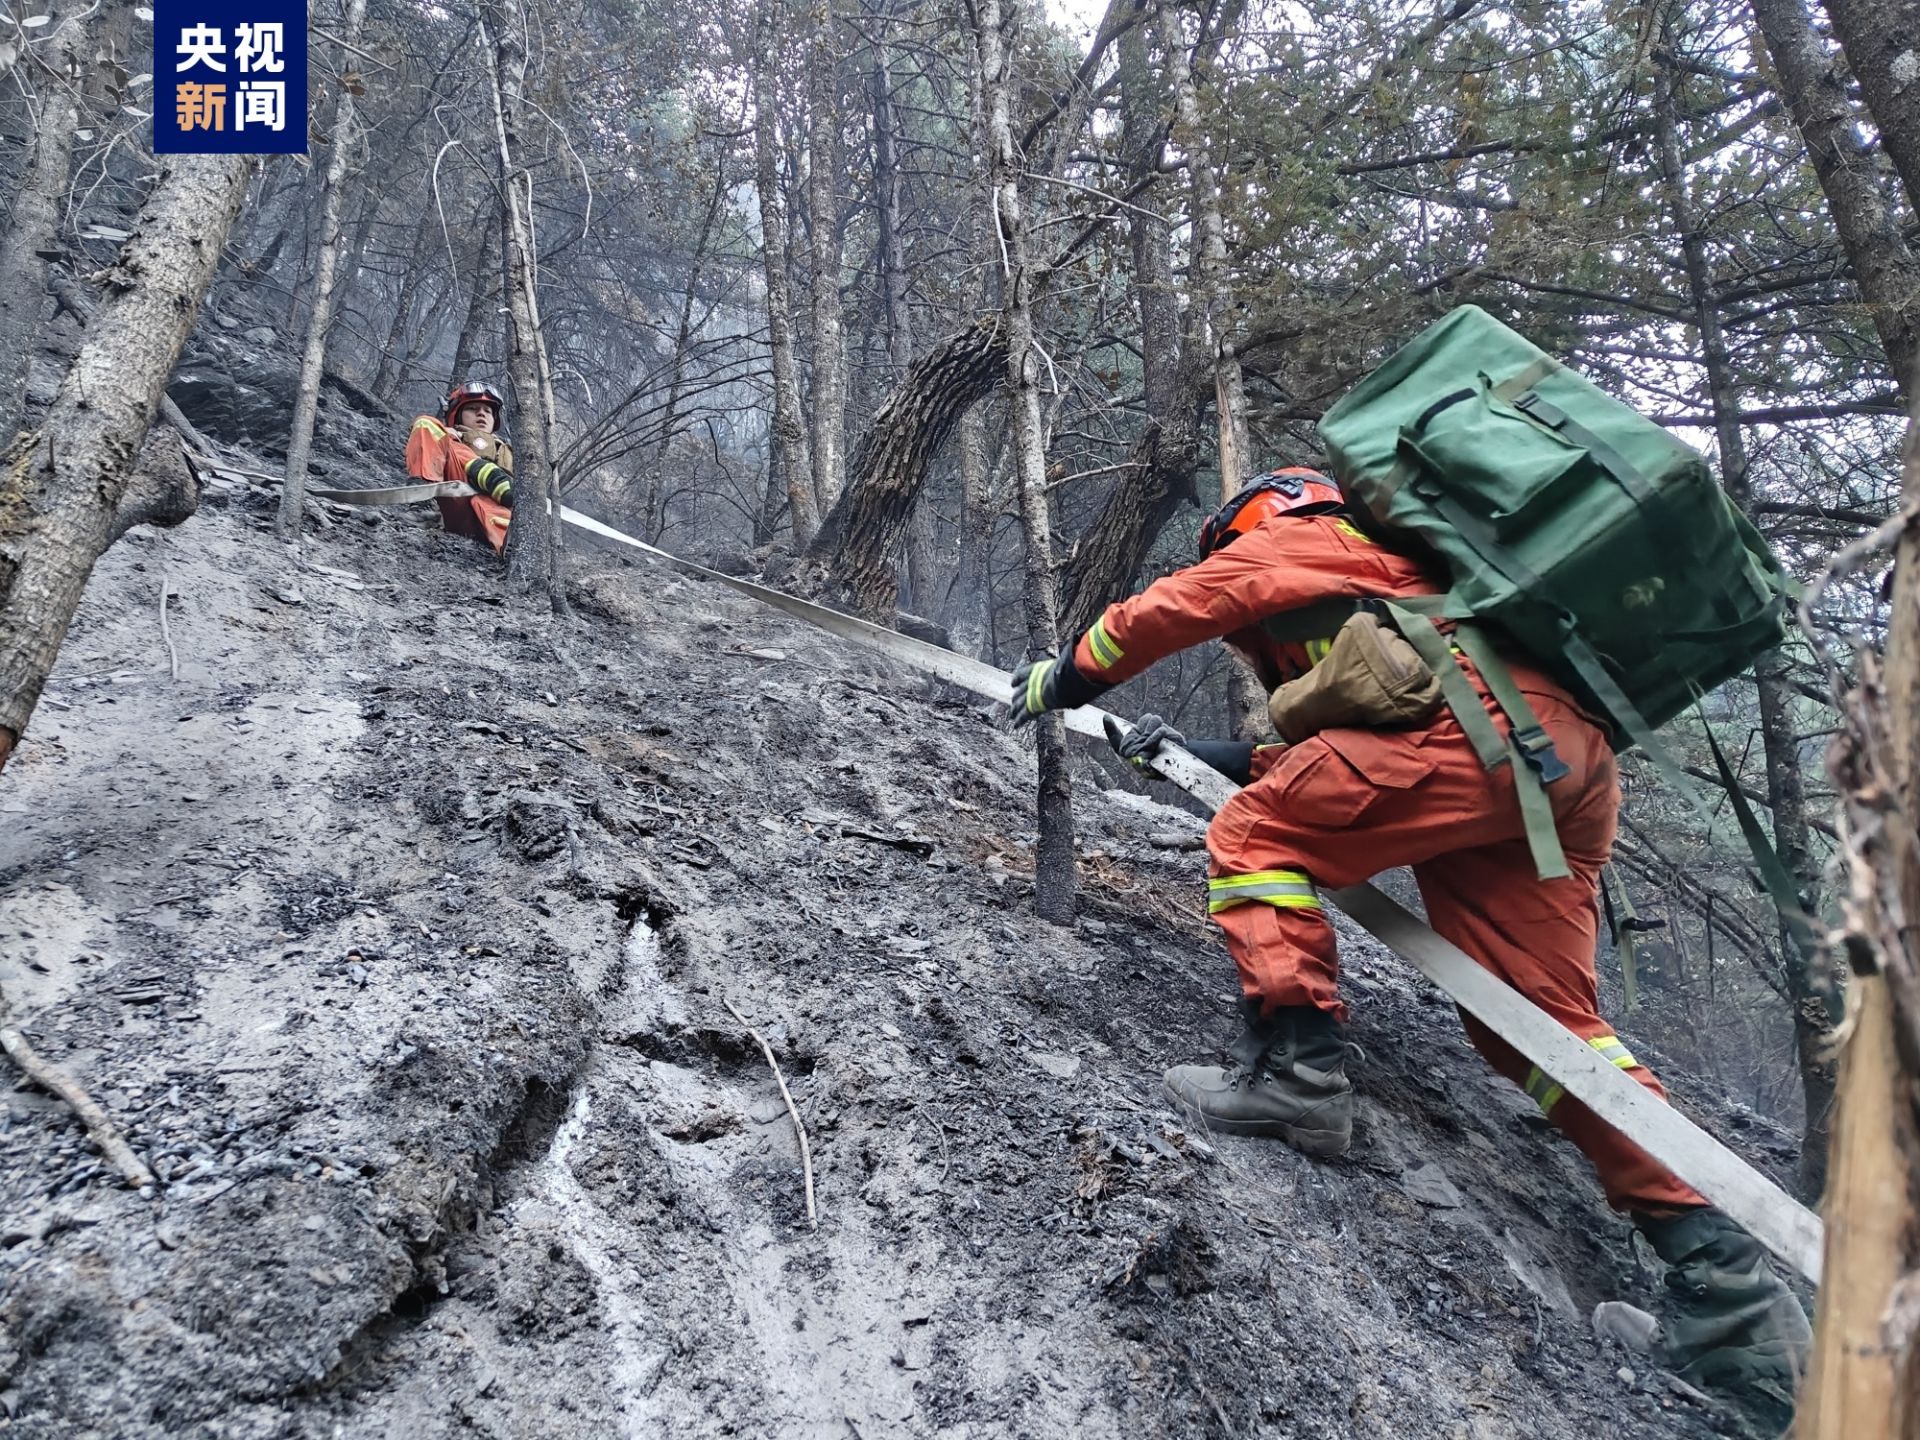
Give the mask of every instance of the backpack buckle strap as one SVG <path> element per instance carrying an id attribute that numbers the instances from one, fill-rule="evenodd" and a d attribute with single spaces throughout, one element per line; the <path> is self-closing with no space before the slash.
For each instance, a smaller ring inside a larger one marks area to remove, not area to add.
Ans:
<path id="1" fill-rule="evenodd" d="M 1493 699 L 1508 719 L 1511 744 L 1542 785 L 1554 783 L 1570 774 L 1570 769 L 1559 756 L 1553 740 L 1486 634 L 1476 625 L 1464 622 L 1455 629 L 1455 640 L 1475 666 Z"/>
<path id="2" fill-rule="evenodd" d="M 1512 730 L 1512 737 L 1524 761 L 1538 776 L 1543 785 L 1549 785 L 1571 774 L 1570 769 L 1558 755 L 1552 737 L 1537 723 L 1524 728 L 1516 727 Z"/>
<path id="3" fill-rule="evenodd" d="M 1532 389 L 1512 400 L 1513 407 L 1532 420 L 1587 451 L 1593 461 L 1617 483 L 1643 512 L 1655 504 L 1655 495 L 1646 478 L 1610 443 Z M 1643 514 L 1647 524 L 1657 524 L 1658 516 Z"/>
<path id="4" fill-rule="evenodd" d="M 1515 408 L 1527 414 L 1549 428 L 1558 430 L 1566 424 L 1567 418 L 1565 412 L 1534 391 L 1529 390 L 1510 401 Z"/>

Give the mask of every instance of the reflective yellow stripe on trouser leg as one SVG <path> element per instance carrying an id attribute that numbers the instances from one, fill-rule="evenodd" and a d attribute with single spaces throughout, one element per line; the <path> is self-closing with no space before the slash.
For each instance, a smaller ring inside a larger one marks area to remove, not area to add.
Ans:
<path id="1" fill-rule="evenodd" d="M 1271 870 L 1209 879 L 1209 913 L 1213 914 L 1242 903 L 1259 902 L 1282 908 L 1322 909 L 1317 891 L 1309 877 L 1303 872 L 1288 870 Z"/>
<path id="2" fill-rule="evenodd" d="M 1564 1095 L 1564 1089 L 1536 1066 L 1530 1068 L 1523 1087 L 1545 1115 L 1550 1115 L 1554 1107 Z M 1615 1035 L 1603 1035 L 1590 1038 L 1587 1043 L 1601 1056 L 1620 1069 L 1638 1068 L 1638 1062 Z"/>

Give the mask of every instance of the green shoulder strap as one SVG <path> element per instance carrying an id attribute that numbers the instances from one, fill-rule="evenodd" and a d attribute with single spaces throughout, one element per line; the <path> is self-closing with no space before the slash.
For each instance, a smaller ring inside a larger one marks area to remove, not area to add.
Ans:
<path id="1" fill-rule="evenodd" d="M 1331 638 L 1353 615 L 1367 606 L 1366 600 L 1350 597 L 1333 597 L 1270 616 L 1260 622 L 1260 630 L 1271 639 L 1281 643 L 1300 643 Z"/>
<path id="2" fill-rule="evenodd" d="M 1508 745 L 1520 763 L 1514 767 L 1517 792 L 1530 848 L 1540 880 L 1564 878 L 1570 875 L 1545 787 L 1567 775 L 1569 771 L 1530 704 L 1483 631 L 1476 626 L 1463 624 L 1456 628 L 1455 641 L 1473 663 L 1509 721 Z"/>
<path id="3" fill-rule="evenodd" d="M 1503 742 L 1466 675 L 1427 612 L 1444 613 L 1446 597 L 1407 597 L 1383 601 L 1388 615 L 1439 681 L 1446 701 L 1486 770 L 1510 761 L 1524 829 L 1540 880 L 1564 878 L 1570 875 L 1544 784 L 1567 773 L 1533 710 L 1481 630 L 1467 622 L 1456 625 L 1453 642 L 1472 660 L 1509 722 L 1510 736 Z"/>
<path id="4" fill-rule="evenodd" d="M 1509 753 L 1463 670 L 1455 660 L 1448 643 L 1426 611 L 1439 607 L 1409 603 L 1412 596 L 1383 599 L 1382 606 L 1395 626 L 1437 678 L 1445 700 L 1459 722 L 1483 767 L 1490 771 L 1509 760 Z"/>
<path id="5" fill-rule="evenodd" d="M 1753 856 L 1761 880 L 1775 906 L 1784 927 L 1804 958 L 1812 959 L 1819 952 L 1819 942 L 1801 892 L 1761 826 L 1707 719 L 1696 701 L 1696 707 L 1723 786 L 1728 795 L 1739 826 Z"/>

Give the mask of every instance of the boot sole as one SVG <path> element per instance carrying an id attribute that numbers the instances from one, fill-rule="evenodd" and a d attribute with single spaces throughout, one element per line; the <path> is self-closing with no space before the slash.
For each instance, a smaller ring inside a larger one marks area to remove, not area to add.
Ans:
<path id="1" fill-rule="evenodd" d="M 1211 1133 L 1280 1139 L 1301 1152 L 1315 1158 L 1337 1158 L 1347 1153 L 1351 1145 L 1351 1135 L 1340 1131 L 1311 1129 L 1276 1120 L 1234 1120 L 1214 1116 L 1169 1088 L 1162 1088 L 1182 1111 L 1195 1118 Z"/>

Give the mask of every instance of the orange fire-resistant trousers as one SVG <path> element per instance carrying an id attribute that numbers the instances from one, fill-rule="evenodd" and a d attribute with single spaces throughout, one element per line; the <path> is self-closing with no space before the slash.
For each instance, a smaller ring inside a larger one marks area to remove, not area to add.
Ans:
<path id="1" fill-rule="evenodd" d="M 1487 772 L 1449 711 L 1424 730 L 1331 730 L 1285 749 L 1258 751 L 1254 780 L 1218 811 L 1208 833 L 1211 917 L 1222 929 L 1245 995 L 1274 1007 L 1310 1004 L 1344 1019 L 1334 929 L 1308 884 L 1339 889 L 1396 866 L 1412 866 L 1433 928 L 1659 1096 L 1666 1094 L 1654 1075 L 1635 1061 L 1598 1013 L 1595 958 L 1597 873 L 1612 849 L 1619 800 L 1614 758 L 1603 734 L 1548 683 L 1518 666 L 1512 668 L 1571 773 L 1548 788 L 1571 877 L 1541 882 L 1525 838 L 1509 766 Z M 1703 1197 L 1546 1078 L 1477 1021 L 1462 1015 L 1470 1040 L 1497 1070 L 1524 1088 L 1593 1163 L 1614 1208 L 1658 1212 L 1707 1204 Z"/>
<path id="2" fill-rule="evenodd" d="M 512 511 L 482 496 L 477 495 L 469 497 L 439 498 L 437 502 L 445 531 L 488 543 L 497 555 L 503 554 L 511 521 Z"/>

